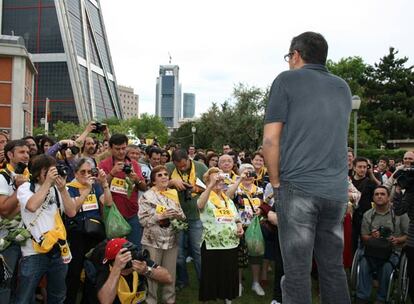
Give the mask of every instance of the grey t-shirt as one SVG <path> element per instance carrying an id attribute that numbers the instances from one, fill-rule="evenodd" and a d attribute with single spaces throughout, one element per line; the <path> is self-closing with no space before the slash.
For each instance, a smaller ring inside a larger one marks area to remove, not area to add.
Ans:
<path id="1" fill-rule="evenodd" d="M 301 190 L 312 195 L 343 202 L 348 201 L 347 189 L 348 185 L 347 180 L 347 138 L 352 99 L 349 87 L 344 80 L 328 72 L 325 66 L 316 64 L 306 64 L 303 68 L 282 72 L 274 81 L 271 88 L 265 119 L 265 123 L 284 122 L 281 139 L 280 156 L 280 180 L 289 182 Z"/>

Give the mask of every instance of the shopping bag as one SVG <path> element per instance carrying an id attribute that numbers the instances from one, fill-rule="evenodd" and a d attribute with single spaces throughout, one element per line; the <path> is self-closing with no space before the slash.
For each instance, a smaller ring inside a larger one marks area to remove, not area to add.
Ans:
<path id="1" fill-rule="evenodd" d="M 131 227 L 121 214 L 114 203 L 110 206 L 104 206 L 104 221 L 105 225 L 106 237 L 109 239 L 127 236 L 131 231 Z"/>
<path id="2" fill-rule="evenodd" d="M 260 256 L 264 255 L 265 248 L 265 244 L 260 225 L 260 221 L 258 216 L 254 216 L 250 224 L 245 233 L 245 239 L 248 250 L 248 255 L 251 256 Z"/>

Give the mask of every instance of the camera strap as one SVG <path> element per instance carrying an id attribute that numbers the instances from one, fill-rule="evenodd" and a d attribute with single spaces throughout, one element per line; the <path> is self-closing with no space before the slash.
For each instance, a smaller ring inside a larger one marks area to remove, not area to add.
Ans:
<path id="1" fill-rule="evenodd" d="M 390 207 L 389 212 L 390 212 L 393 225 L 393 229 L 392 233 L 396 232 L 395 231 L 396 220 L 394 211 L 392 207 Z M 375 209 L 374 209 L 371 216 L 371 220 L 369 226 L 369 231 L 372 231 L 372 224 L 375 217 L 377 213 Z"/>

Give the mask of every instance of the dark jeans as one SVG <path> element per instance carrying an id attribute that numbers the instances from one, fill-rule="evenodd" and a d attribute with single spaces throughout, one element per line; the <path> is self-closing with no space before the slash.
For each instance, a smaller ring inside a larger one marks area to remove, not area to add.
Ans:
<path id="1" fill-rule="evenodd" d="M 21 255 L 21 251 L 20 246 L 16 245 L 17 244 L 12 244 L 6 249 L 2 252 L 0 252 L 8 266 L 13 274 L 12 279 L 4 286 L 3 284 L 0 288 L 0 304 L 6 304 L 13 303 L 16 279 L 16 267 L 19 259 Z"/>
<path id="2" fill-rule="evenodd" d="M 85 258 L 85 254 L 92 248 L 93 248 L 98 244 L 98 240 L 94 239 L 80 231 L 70 230 L 68 232 L 68 241 L 71 249 L 72 259 L 68 266 L 68 271 L 66 279 L 67 293 L 65 303 L 69 304 L 76 303 L 76 299 L 79 291 L 80 285 L 80 276 L 82 269 L 84 265 Z"/>
<path id="3" fill-rule="evenodd" d="M 347 207 L 346 203 L 322 198 L 305 193 L 294 186 L 290 183 L 282 182 L 280 188 L 274 189 L 276 209 L 279 225 L 279 238 L 283 260 L 283 264 L 285 273 L 282 282 L 283 303 L 288 304 L 294 303 L 303 304 L 312 303 L 310 274 L 311 270 L 313 252 L 318 266 L 321 303 L 350 304 L 350 299 L 345 272 L 343 266 L 343 229 L 342 222 Z"/>
<path id="4" fill-rule="evenodd" d="M 284 274 L 283 263 L 282 255 L 279 241 L 278 230 L 276 230 L 276 240 L 274 244 L 275 246 L 275 257 L 274 255 L 275 261 L 274 280 L 273 299 L 274 299 L 281 303 L 282 303 L 282 296 L 281 281 Z"/>
<path id="5" fill-rule="evenodd" d="M 178 244 L 177 271 L 176 286 L 185 286 L 189 284 L 189 280 L 186 263 L 185 236 L 188 235 L 188 247 L 190 255 L 193 259 L 194 264 L 198 280 L 200 281 L 201 273 L 201 253 L 200 249 L 203 229 L 201 220 L 188 220 L 188 230 L 180 232 L 178 236 Z"/>
<path id="6" fill-rule="evenodd" d="M 129 223 L 131 227 L 131 231 L 129 235 L 127 237 L 128 241 L 132 242 L 133 243 L 138 246 L 138 250 L 141 250 L 142 247 L 141 242 L 143 230 L 143 228 L 140 223 L 137 215 L 125 220 Z"/>
<path id="7" fill-rule="evenodd" d="M 412 303 L 414 303 L 414 247 L 407 246 L 405 247 L 405 251 L 407 258 L 407 269 L 409 280 L 409 288 L 408 290 L 410 298 Z"/>
<path id="8" fill-rule="evenodd" d="M 18 278 L 19 280 L 16 295 L 16 304 L 24 304 L 33 303 L 35 291 L 43 275 L 46 274 L 47 278 L 47 298 L 48 304 L 59 304 L 64 303 L 66 292 L 66 287 L 65 280 L 68 265 L 63 263 L 61 257 L 50 258 L 45 254 L 37 254 L 35 255 L 27 256 L 22 258 L 20 264 L 20 269 Z"/>

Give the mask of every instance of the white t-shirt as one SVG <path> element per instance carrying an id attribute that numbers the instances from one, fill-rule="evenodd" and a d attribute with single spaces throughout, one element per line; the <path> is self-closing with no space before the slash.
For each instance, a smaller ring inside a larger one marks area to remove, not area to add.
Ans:
<path id="1" fill-rule="evenodd" d="M 39 241 L 42 234 L 54 228 L 55 220 L 54 218 L 58 208 L 55 193 L 57 192 L 59 197 L 60 207 L 63 208 L 63 202 L 60 193 L 51 188 L 49 194 L 51 198 L 48 204 L 43 204 L 34 212 L 29 211 L 26 207 L 27 201 L 35 194 L 30 189 L 30 182 L 26 182 L 18 188 L 17 197 L 20 204 L 21 214 L 23 222 L 35 240 Z M 33 248 L 32 244 L 32 240 L 30 237 L 21 248 L 23 256 L 28 256 L 38 254 Z M 37 218 L 33 227 L 29 226 L 35 219 L 40 212 L 42 214 Z M 40 185 L 36 184 L 35 187 L 35 192 L 39 191 Z"/>
<path id="2" fill-rule="evenodd" d="M 0 195 L 9 196 L 11 196 L 14 192 L 13 186 L 12 183 L 8 184 L 6 178 L 2 175 L 4 174 L 0 174 Z M 7 236 L 8 232 L 8 230 L 4 229 L 0 229 L 0 238 Z M 0 219 L 2 218 L 0 215 Z"/>

